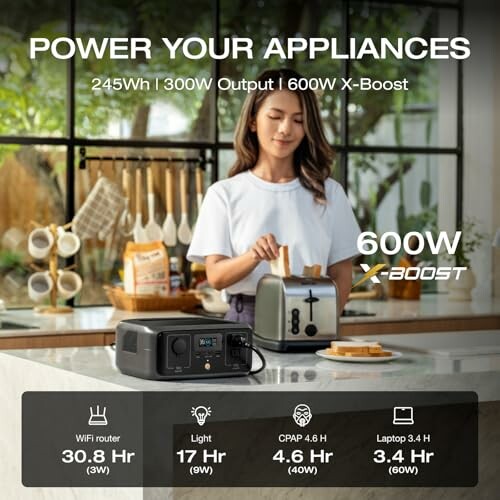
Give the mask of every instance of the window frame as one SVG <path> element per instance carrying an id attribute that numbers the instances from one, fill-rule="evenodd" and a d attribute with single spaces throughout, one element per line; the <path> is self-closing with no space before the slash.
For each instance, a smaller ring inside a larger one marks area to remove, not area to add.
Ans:
<path id="1" fill-rule="evenodd" d="M 217 105 L 219 95 L 216 85 L 212 94 L 214 141 L 172 141 L 149 139 L 94 139 L 77 137 L 75 133 L 76 93 L 75 62 L 72 57 L 67 63 L 67 120 L 65 137 L 23 136 L 0 136 L 0 144 L 23 145 L 57 145 L 66 147 L 66 220 L 70 220 L 74 217 L 75 180 L 78 163 L 75 159 L 75 152 L 84 147 L 112 147 L 188 149 L 196 149 L 210 151 L 212 166 L 211 183 L 218 181 L 218 155 L 220 151 L 233 149 L 233 143 L 219 140 L 219 130 L 218 123 L 219 113 Z M 349 102 L 349 91 L 342 92 L 341 101 L 340 127 L 341 131 L 339 143 L 332 144 L 340 159 L 339 164 L 341 183 L 347 191 L 349 153 L 384 153 L 407 154 L 452 155 L 456 157 L 456 202 L 455 213 L 457 230 L 461 225 L 463 218 L 463 147 L 464 143 L 463 130 L 463 60 L 457 60 L 457 99 L 456 106 L 457 126 L 455 147 L 425 147 L 354 145 L 350 145 L 348 108 Z M 464 36 L 464 0 L 454 2 L 446 1 L 404 0 L 380 0 L 385 4 L 426 7 L 454 10 L 457 14 L 457 36 Z M 341 7 L 343 41 L 346 47 L 351 33 L 350 29 L 349 10 L 350 6 L 363 0 L 342 0 Z M 74 39 L 76 28 L 76 0 L 70 0 L 68 10 L 68 36 Z M 212 23 L 215 37 L 220 38 L 220 28 L 221 12 L 220 0 L 213 0 L 213 10 Z M 348 60 L 342 60 L 342 77 L 348 79 L 352 63 Z M 216 81 L 221 75 L 219 60 L 214 60 L 212 64 L 213 77 Z"/>

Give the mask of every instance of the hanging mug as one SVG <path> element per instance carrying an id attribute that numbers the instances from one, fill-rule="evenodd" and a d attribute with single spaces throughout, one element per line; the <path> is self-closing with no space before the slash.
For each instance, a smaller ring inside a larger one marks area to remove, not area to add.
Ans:
<path id="1" fill-rule="evenodd" d="M 36 302 L 39 302 L 49 297 L 51 292 L 54 285 L 51 275 L 47 270 L 43 272 L 37 272 L 31 275 L 28 280 L 28 292 L 30 299 Z"/>
<path id="2" fill-rule="evenodd" d="M 57 232 L 58 236 L 57 241 L 57 251 L 59 255 L 64 258 L 70 257 L 74 255 L 79 251 L 80 247 L 80 238 L 75 234 L 71 232 L 66 232 L 63 227 L 58 227 Z"/>
<path id="3" fill-rule="evenodd" d="M 50 253 L 51 248 L 54 243 L 54 238 L 49 228 L 45 227 L 46 228 L 37 228 L 32 231 L 29 235 L 28 242 L 28 250 L 30 255 L 34 258 L 40 260 L 46 258 Z"/>
<path id="4" fill-rule="evenodd" d="M 65 271 L 59 270 L 58 273 L 57 286 L 58 294 L 63 298 L 67 300 L 72 298 L 79 293 L 82 287 L 82 280 L 80 276 L 75 272 L 71 271 Z"/>

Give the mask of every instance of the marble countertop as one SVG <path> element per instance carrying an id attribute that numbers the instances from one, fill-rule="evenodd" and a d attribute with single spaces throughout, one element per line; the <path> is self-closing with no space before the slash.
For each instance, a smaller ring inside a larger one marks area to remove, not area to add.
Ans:
<path id="1" fill-rule="evenodd" d="M 120 310 L 107 306 L 100 307 L 85 307 L 77 308 L 70 314 L 51 315 L 36 313 L 32 309 L 12 310 L 5 311 L 0 313 L 0 326 L 7 325 L 0 330 L 0 336 L 23 336 L 44 335 L 51 333 L 78 334 L 92 332 L 114 332 L 117 323 L 123 319 L 157 317 L 173 317 L 186 315 L 180 311 L 129 312 Z M 364 300 L 352 301 L 347 305 L 346 309 L 375 314 L 370 316 L 342 317 L 340 321 L 344 324 L 390 321 L 405 321 L 419 319 L 427 319 L 448 317 L 453 318 L 480 316 L 500 315 L 500 298 L 490 298 L 468 302 L 455 302 L 448 300 L 447 295 L 424 295 L 419 301 L 407 301 L 391 299 L 386 301 Z M 24 329 L 9 327 L 9 323 L 19 324 L 29 327 Z"/>
<path id="2" fill-rule="evenodd" d="M 108 332 L 113 333 L 117 324 L 123 320 L 137 318 L 168 318 L 187 315 L 179 311 L 130 312 L 121 310 L 108 306 L 88 307 L 75 308 L 72 313 L 64 314 L 43 314 L 37 313 L 30 309 L 11 310 L 0 314 L 0 323 L 12 323 L 22 325 L 29 328 L 19 329 L 7 327 L 0 330 L 0 336 L 20 336 L 45 335 L 49 333 L 79 334 L 93 332 Z"/>
<path id="3" fill-rule="evenodd" d="M 398 348 L 404 356 L 391 362 L 373 364 L 353 363 L 326 360 L 313 353 L 278 353 L 262 349 L 267 362 L 266 368 L 256 375 L 246 377 L 169 381 L 151 381 L 124 375 L 116 367 L 114 350 L 109 347 L 66 348 L 12 350 L 0 352 L 0 357 L 10 356 L 26 362 L 50 367 L 58 371 L 58 376 L 64 376 L 64 371 L 95 379 L 105 384 L 117 386 L 117 390 L 161 391 L 246 390 L 328 391 L 397 390 L 468 390 L 477 391 L 480 401 L 500 401 L 500 350 L 486 354 L 455 356 L 441 355 L 437 352 L 418 352 L 410 348 Z M 254 369 L 260 365 L 260 360 L 254 356 Z M 478 332 L 460 332 L 465 335 Z M 496 335 L 500 332 L 488 332 Z"/>
<path id="4" fill-rule="evenodd" d="M 500 297 L 486 297 L 469 301 L 457 301 L 449 300 L 447 294 L 427 294 L 421 296 L 420 300 L 407 300 L 389 299 L 385 301 L 375 300 L 359 300 L 351 301 L 347 304 L 346 309 L 352 309 L 375 314 L 375 316 L 341 318 L 343 322 L 378 321 L 406 321 L 410 319 L 431 319 L 447 317 L 454 318 L 477 316 L 500 316 Z"/>

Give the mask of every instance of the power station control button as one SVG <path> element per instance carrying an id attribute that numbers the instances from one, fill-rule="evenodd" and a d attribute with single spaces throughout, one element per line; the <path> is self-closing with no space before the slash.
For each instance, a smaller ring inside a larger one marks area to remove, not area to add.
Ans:
<path id="1" fill-rule="evenodd" d="M 178 338 L 172 342 L 172 346 L 171 347 L 173 352 L 178 355 L 185 353 L 187 349 L 187 344 L 185 340 L 181 338 Z"/>
<path id="2" fill-rule="evenodd" d="M 317 331 L 317 327 L 314 324 L 310 324 L 306 326 L 305 331 L 306 335 L 311 336 L 312 336 L 316 335 Z"/>
<path id="3" fill-rule="evenodd" d="M 204 365 L 205 370 L 209 371 L 211 368 L 211 364 L 208 362 L 207 361 Z"/>

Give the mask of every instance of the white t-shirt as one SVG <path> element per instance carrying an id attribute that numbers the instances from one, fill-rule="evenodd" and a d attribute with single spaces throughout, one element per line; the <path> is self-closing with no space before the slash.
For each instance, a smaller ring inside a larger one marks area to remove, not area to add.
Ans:
<path id="1" fill-rule="evenodd" d="M 360 230 L 347 197 L 341 185 L 332 179 L 326 179 L 325 186 L 327 205 L 315 203 L 312 193 L 302 186 L 298 178 L 286 183 L 274 183 L 265 181 L 248 171 L 215 183 L 208 189 L 201 208 L 187 258 L 194 262 L 203 262 L 206 256 L 216 254 L 234 258 L 248 251 L 260 236 L 270 233 L 274 234 L 279 245 L 288 244 L 291 274 L 302 275 L 304 265 L 321 264 L 324 275 L 328 266 L 359 254 L 357 247 L 357 240 Z M 258 280 L 265 274 L 270 272 L 269 262 L 263 261 L 245 278 L 226 289 L 229 294 L 242 293 L 255 296 Z"/>

